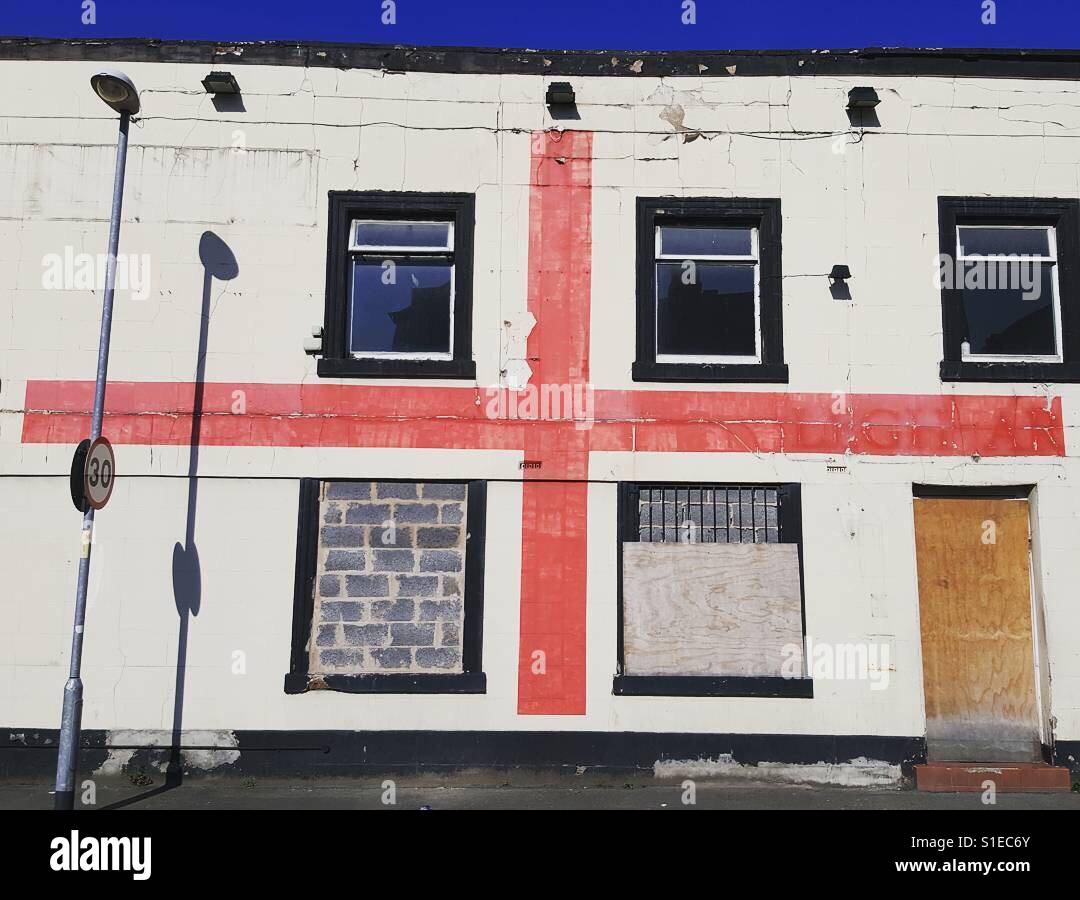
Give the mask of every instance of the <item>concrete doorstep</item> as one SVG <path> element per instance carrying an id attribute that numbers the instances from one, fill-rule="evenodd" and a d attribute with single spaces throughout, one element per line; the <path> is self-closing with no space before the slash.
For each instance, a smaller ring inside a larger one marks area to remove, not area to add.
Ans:
<path id="1" fill-rule="evenodd" d="M 982 792 L 992 788 L 996 792 L 1019 793 L 1070 792 L 1073 787 L 1070 771 L 1067 767 L 1036 763 L 1017 764 L 957 763 L 936 762 L 914 766 L 915 782 L 918 790 L 926 792 Z"/>

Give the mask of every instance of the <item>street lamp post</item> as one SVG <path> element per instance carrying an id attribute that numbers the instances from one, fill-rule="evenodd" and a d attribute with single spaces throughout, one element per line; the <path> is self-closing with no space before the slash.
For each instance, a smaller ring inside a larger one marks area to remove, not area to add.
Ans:
<path id="1" fill-rule="evenodd" d="M 101 434 L 112 319 L 115 278 L 130 117 L 139 112 L 140 104 L 137 90 L 130 78 L 121 72 L 106 70 L 93 75 L 90 83 L 100 99 L 120 114 L 104 293 L 90 440 L 95 441 Z M 92 536 L 95 508 L 87 503 L 82 522 L 81 543 L 69 675 L 64 690 L 62 716 L 54 800 L 55 809 L 74 809 L 75 780 L 81 725 L 83 687 L 80 675 Z"/>

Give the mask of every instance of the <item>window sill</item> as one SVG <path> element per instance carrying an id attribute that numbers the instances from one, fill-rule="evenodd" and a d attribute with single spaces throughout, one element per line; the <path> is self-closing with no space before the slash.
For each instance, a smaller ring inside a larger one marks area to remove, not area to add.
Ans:
<path id="1" fill-rule="evenodd" d="M 940 365 L 940 378 L 942 382 L 1001 382 L 1024 383 L 1080 383 L 1080 363 L 1018 363 L 996 362 L 968 362 L 952 360 L 945 360 Z"/>
<path id="2" fill-rule="evenodd" d="M 376 674 L 356 675 L 334 674 L 321 675 L 315 674 L 291 673 L 285 676 L 284 690 L 286 694 L 299 694 L 315 691 L 330 691 L 348 693 L 426 694 L 486 694 L 486 674 L 480 673 L 433 674 Z"/>
<path id="3" fill-rule="evenodd" d="M 332 358 L 323 357 L 317 361 L 317 374 L 321 377 L 395 378 L 437 378 L 474 380 L 476 376 L 476 364 L 472 359 L 452 360 L 416 360 L 382 359 Z"/>
<path id="4" fill-rule="evenodd" d="M 657 363 L 650 361 L 635 361 L 632 370 L 632 377 L 635 382 L 717 382 L 740 383 L 789 383 L 788 365 L 784 364 L 750 364 Z"/>
<path id="5" fill-rule="evenodd" d="M 809 678 L 758 677 L 744 676 L 686 676 L 616 675 L 613 680 L 613 694 L 619 696 L 708 697 L 738 697 L 813 698 L 813 680 Z"/>

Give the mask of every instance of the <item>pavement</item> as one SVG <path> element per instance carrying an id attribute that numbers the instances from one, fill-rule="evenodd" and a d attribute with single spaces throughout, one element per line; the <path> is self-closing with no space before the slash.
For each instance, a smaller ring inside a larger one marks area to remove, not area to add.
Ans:
<path id="1" fill-rule="evenodd" d="M 186 776 L 176 785 L 154 772 L 93 778 L 94 809 L 415 809 L 568 810 L 605 809 L 813 810 L 818 809 L 949 809 L 958 810 L 1003 809 L 1013 810 L 1080 809 L 1080 793 L 998 794 L 994 804 L 983 804 L 981 794 L 921 794 L 910 788 L 846 787 L 750 782 L 727 778 L 697 778 L 689 786 L 684 778 L 660 779 L 636 772 L 625 776 L 586 773 L 579 775 L 540 772 L 485 770 L 447 774 L 370 776 L 353 778 L 251 778 L 212 776 Z M 51 781 L 0 780 L 0 810 L 51 809 Z M 88 795 L 90 787 L 81 776 L 79 793 Z"/>

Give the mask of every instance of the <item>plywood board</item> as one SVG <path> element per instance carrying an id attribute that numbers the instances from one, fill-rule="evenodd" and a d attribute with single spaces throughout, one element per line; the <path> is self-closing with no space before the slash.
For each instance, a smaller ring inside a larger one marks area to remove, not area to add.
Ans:
<path id="1" fill-rule="evenodd" d="M 624 662 L 627 675 L 778 676 L 802 673 L 803 642 L 798 552 L 795 544 L 721 544 L 627 543 L 623 547 Z"/>
<path id="2" fill-rule="evenodd" d="M 1027 500 L 967 499 L 916 499 L 914 503 L 928 753 L 931 761 L 1008 762 L 1036 762 L 1041 758 L 1035 696 L 1030 587 L 1028 505 Z"/>

